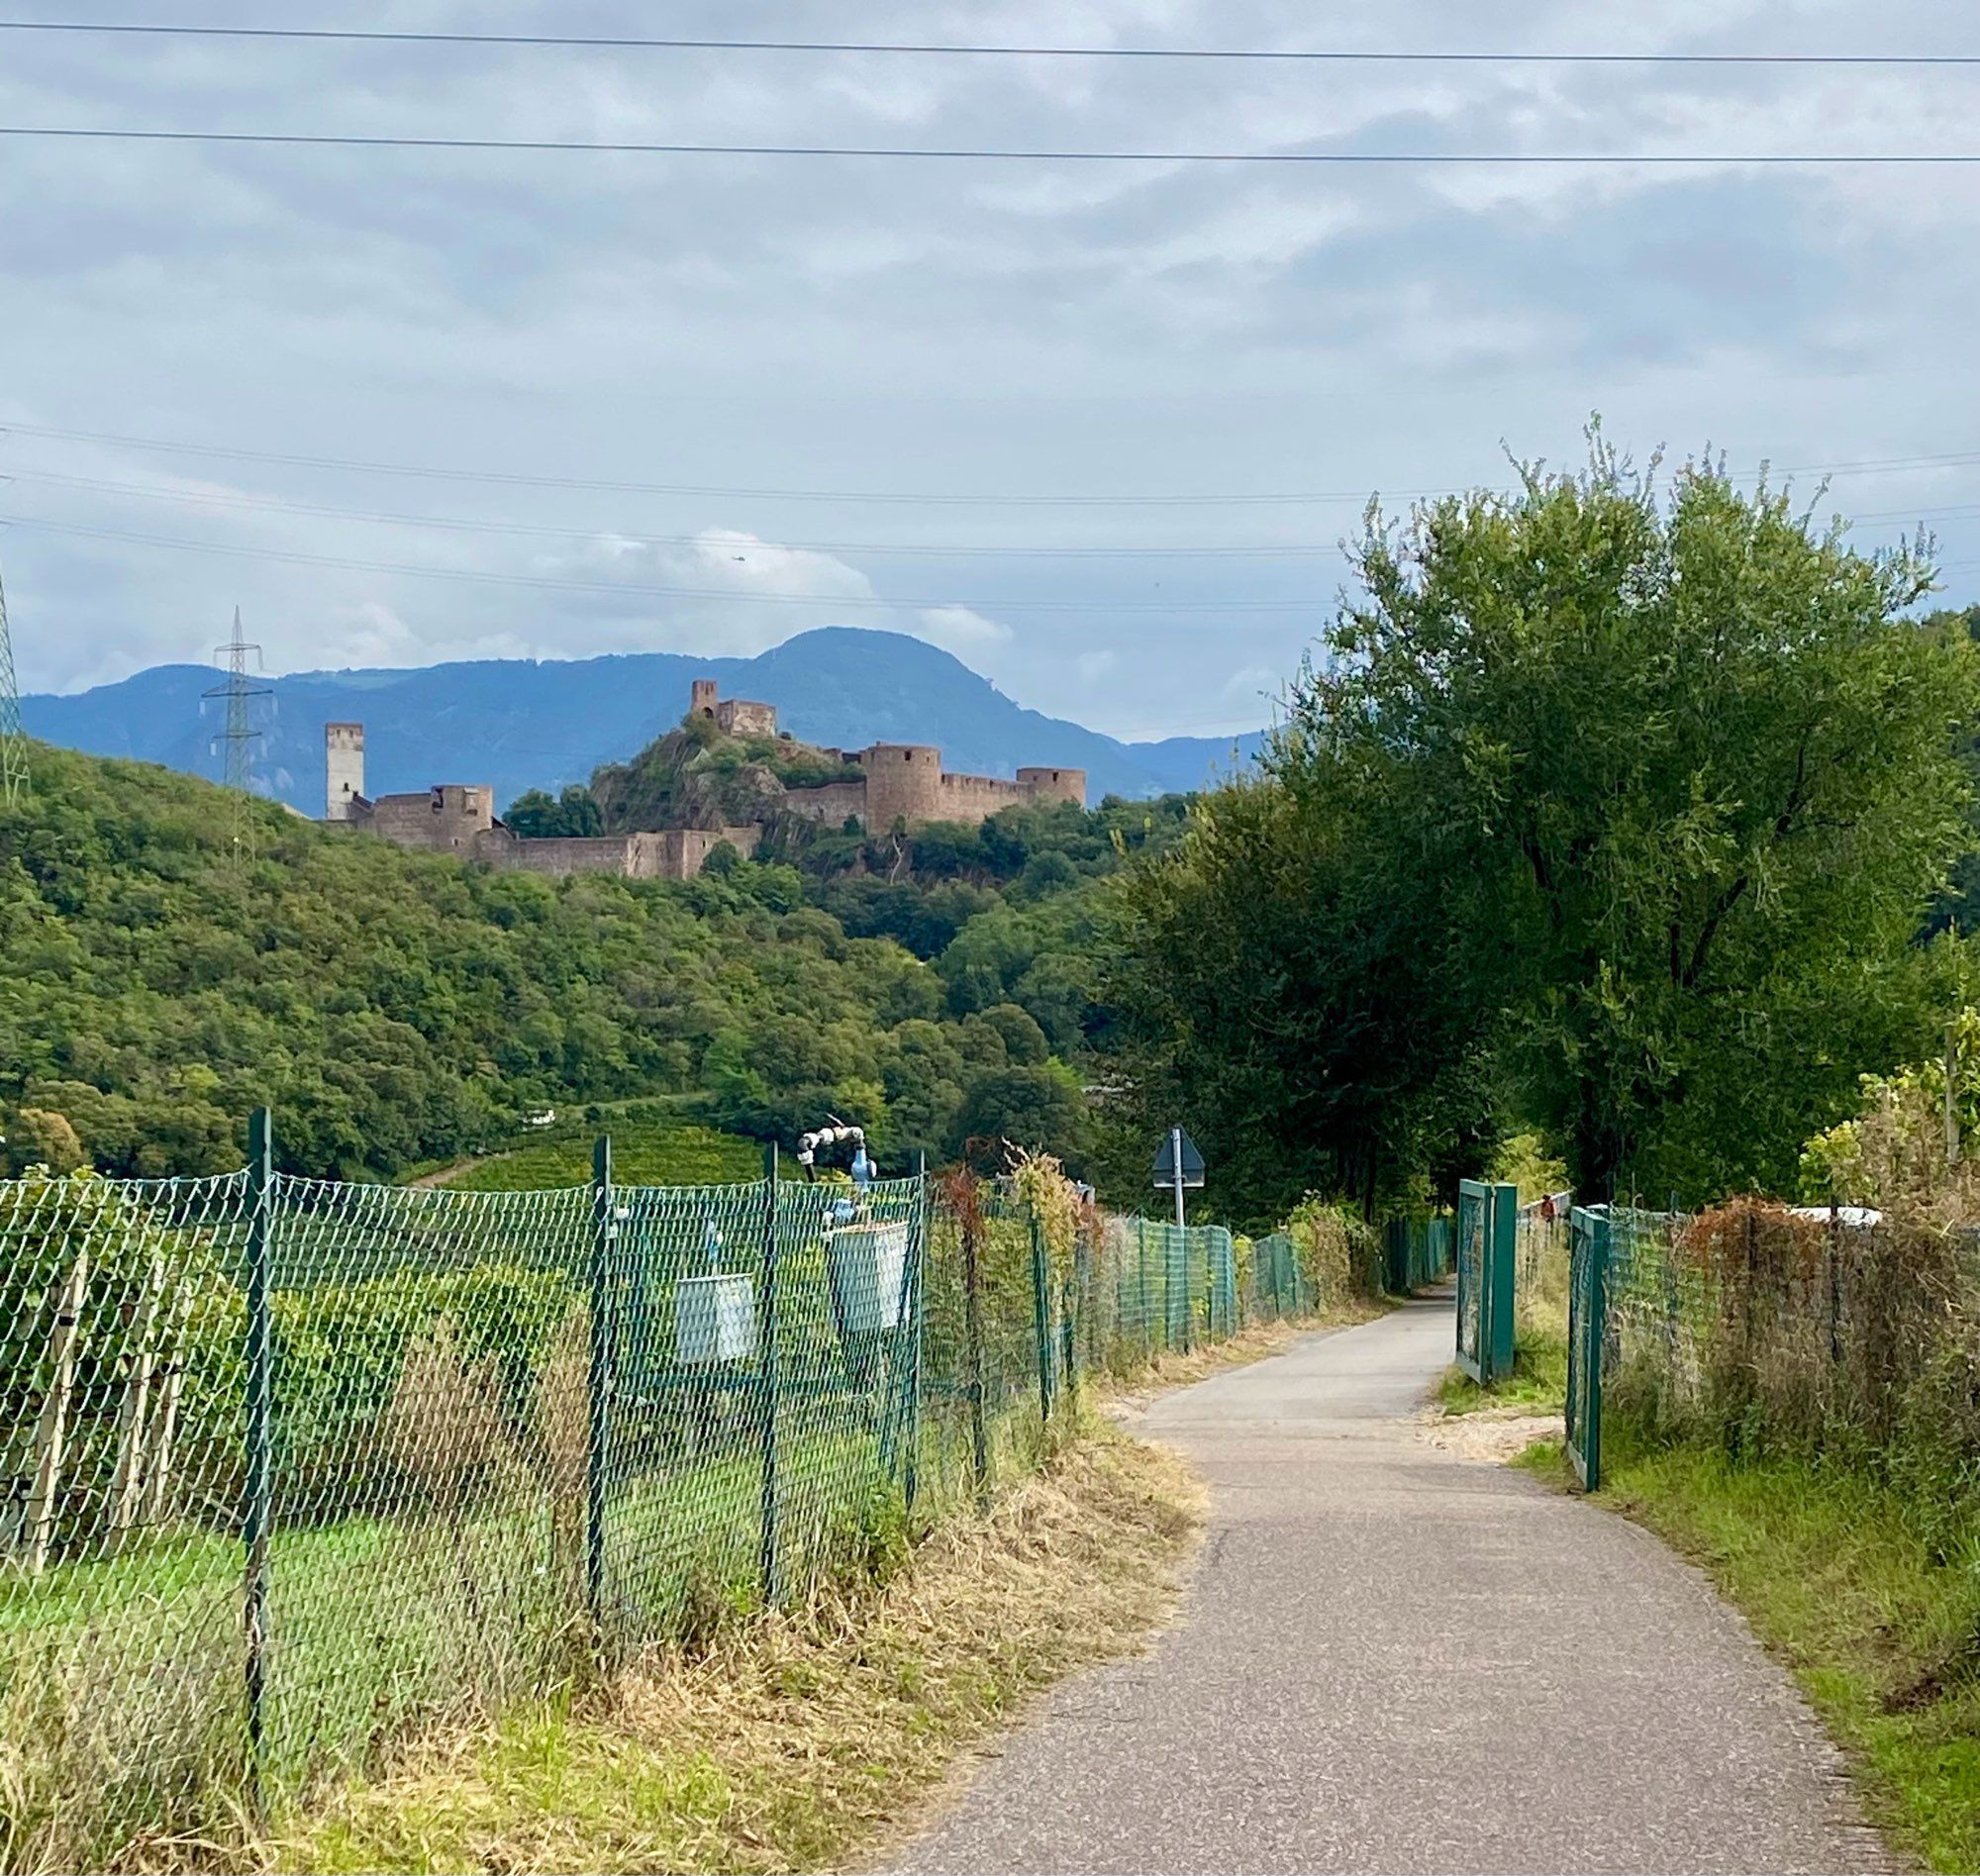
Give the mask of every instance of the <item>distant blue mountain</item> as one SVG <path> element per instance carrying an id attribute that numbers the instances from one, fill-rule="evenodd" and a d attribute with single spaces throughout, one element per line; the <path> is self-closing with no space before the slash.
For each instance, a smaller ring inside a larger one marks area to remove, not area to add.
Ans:
<path id="1" fill-rule="evenodd" d="M 313 817 L 324 812 L 324 722 L 349 719 L 365 726 L 367 793 L 410 791 L 444 781 L 493 783 L 499 806 L 531 787 L 557 788 L 638 750 L 683 717 L 692 677 L 713 676 L 725 694 L 775 705 L 783 727 L 809 741 L 856 749 L 877 741 L 934 742 L 950 770 L 1010 776 L 1019 765 L 1078 766 L 1088 770 L 1090 800 L 1193 790 L 1254 758 L 1263 734 L 1130 743 L 1019 706 L 947 652 L 907 636 L 846 628 L 808 632 L 754 658 L 705 658 L 673 653 L 643 653 L 567 661 L 485 660 L 411 669 L 323 670 L 261 680 L 271 694 L 254 702 L 256 784 Z M 222 704 L 202 698 L 220 679 L 210 666 L 168 665 L 70 696 L 31 695 L 22 700 L 29 734 L 90 753 L 138 758 L 212 777 L 219 771 L 211 741 L 222 727 Z"/>

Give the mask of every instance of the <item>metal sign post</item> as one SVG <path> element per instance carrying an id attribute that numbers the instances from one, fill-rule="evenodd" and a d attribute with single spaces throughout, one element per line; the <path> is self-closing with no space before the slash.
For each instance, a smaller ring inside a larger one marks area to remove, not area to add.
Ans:
<path id="1" fill-rule="evenodd" d="M 1185 1226 L 1184 1188 L 1201 1188 L 1204 1184 L 1204 1163 L 1201 1153 L 1185 1131 L 1179 1125 L 1172 1128 L 1155 1156 L 1153 1167 L 1154 1186 L 1172 1191 L 1175 1210 L 1175 1224 L 1179 1229 Z"/>

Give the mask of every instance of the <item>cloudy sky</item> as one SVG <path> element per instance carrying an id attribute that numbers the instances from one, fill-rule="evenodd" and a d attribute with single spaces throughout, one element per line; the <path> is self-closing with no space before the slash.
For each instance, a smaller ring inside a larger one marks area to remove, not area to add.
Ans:
<path id="1" fill-rule="evenodd" d="M 1505 451 L 1571 461 L 1592 409 L 1626 445 L 1723 448 L 1735 469 L 1789 468 L 1881 543 L 1927 519 L 1958 600 L 1980 593 L 1980 444 L 1972 310 L 1980 301 L 1980 167 L 1521 167 L 1015 163 L 234 147 L 0 139 L 0 549 L 24 688 L 67 690 L 209 652 L 239 604 L 272 670 L 652 648 L 747 653 L 822 623 L 907 630 L 951 648 L 1021 701 L 1127 736 L 1250 728 L 1336 600 L 1361 502 L 1506 478 Z M 0 124 L 605 141 L 1161 149 L 1704 153 L 1980 149 L 1980 69 L 1242 63 L 261 43 L 0 33 Z M 1438 50 L 1975 52 L 1980 42 L 1943 0 L 1400 1 L 1351 9 L 1203 0 L 884 5 L 871 0 L 335 0 L 274 15 L 237 0 L 32 9 L 41 18 L 486 31 Z"/>

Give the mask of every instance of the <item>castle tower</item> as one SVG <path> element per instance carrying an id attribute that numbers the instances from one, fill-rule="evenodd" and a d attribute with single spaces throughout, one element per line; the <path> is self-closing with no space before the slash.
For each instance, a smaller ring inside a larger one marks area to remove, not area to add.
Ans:
<path id="1" fill-rule="evenodd" d="M 1084 769 L 1060 767 L 1029 766 L 1017 769 L 1017 781 L 1035 800 L 1070 802 L 1084 808 L 1086 801 L 1087 779 Z"/>
<path id="2" fill-rule="evenodd" d="M 719 689 L 716 680 L 703 678 L 691 680 L 691 716 L 715 719 L 718 712 Z"/>
<path id="3" fill-rule="evenodd" d="M 862 752 L 860 759 L 864 772 L 865 804 L 864 825 L 869 832 L 885 833 L 898 819 L 912 825 L 942 819 L 942 774 L 940 750 L 937 746 L 877 743 Z"/>
<path id="4" fill-rule="evenodd" d="M 362 723 L 333 722 L 325 725 L 326 778 L 326 821 L 346 822 L 351 819 L 351 801 L 364 794 L 364 736 Z"/>

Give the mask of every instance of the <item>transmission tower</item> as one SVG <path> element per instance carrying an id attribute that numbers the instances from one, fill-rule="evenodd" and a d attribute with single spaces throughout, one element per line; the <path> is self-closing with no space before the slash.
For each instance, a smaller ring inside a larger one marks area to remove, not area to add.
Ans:
<path id="1" fill-rule="evenodd" d="M 250 699 L 272 695 L 268 687 L 251 682 L 249 663 L 259 666 L 261 646 L 243 640 L 241 614 L 236 606 L 231 641 L 215 648 L 214 661 L 228 673 L 224 681 L 203 693 L 203 697 L 225 699 L 225 728 L 213 741 L 223 758 L 223 782 L 236 797 L 232 841 L 236 859 L 246 858 L 252 844 L 253 821 L 247 804 L 252 788 L 252 744 L 261 733 L 250 725 Z"/>
<path id="2" fill-rule="evenodd" d="M 19 694 L 4 595 L 4 586 L 0 586 L 0 807 L 12 809 L 22 805 L 29 787 L 28 749 L 19 705 Z"/>
<path id="3" fill-rule="evenodd" d="M 226 700 L 225 728 L 212 741 L 223 757 L 222 780 L 226 786 L 244 793 L 251 792 L 252 775 L 251 744 L 261 734 L 250 725 L 249 700 L 271 694 L 267 687 L 250 683 L 249 660 L 259 665 L 261 646 L 243 640 L 241 612 L 236 606 L 231 641 L 215 648 L 214 662 L 228 673 L 226 680 L 203 693 L 203 698 Z"/>

